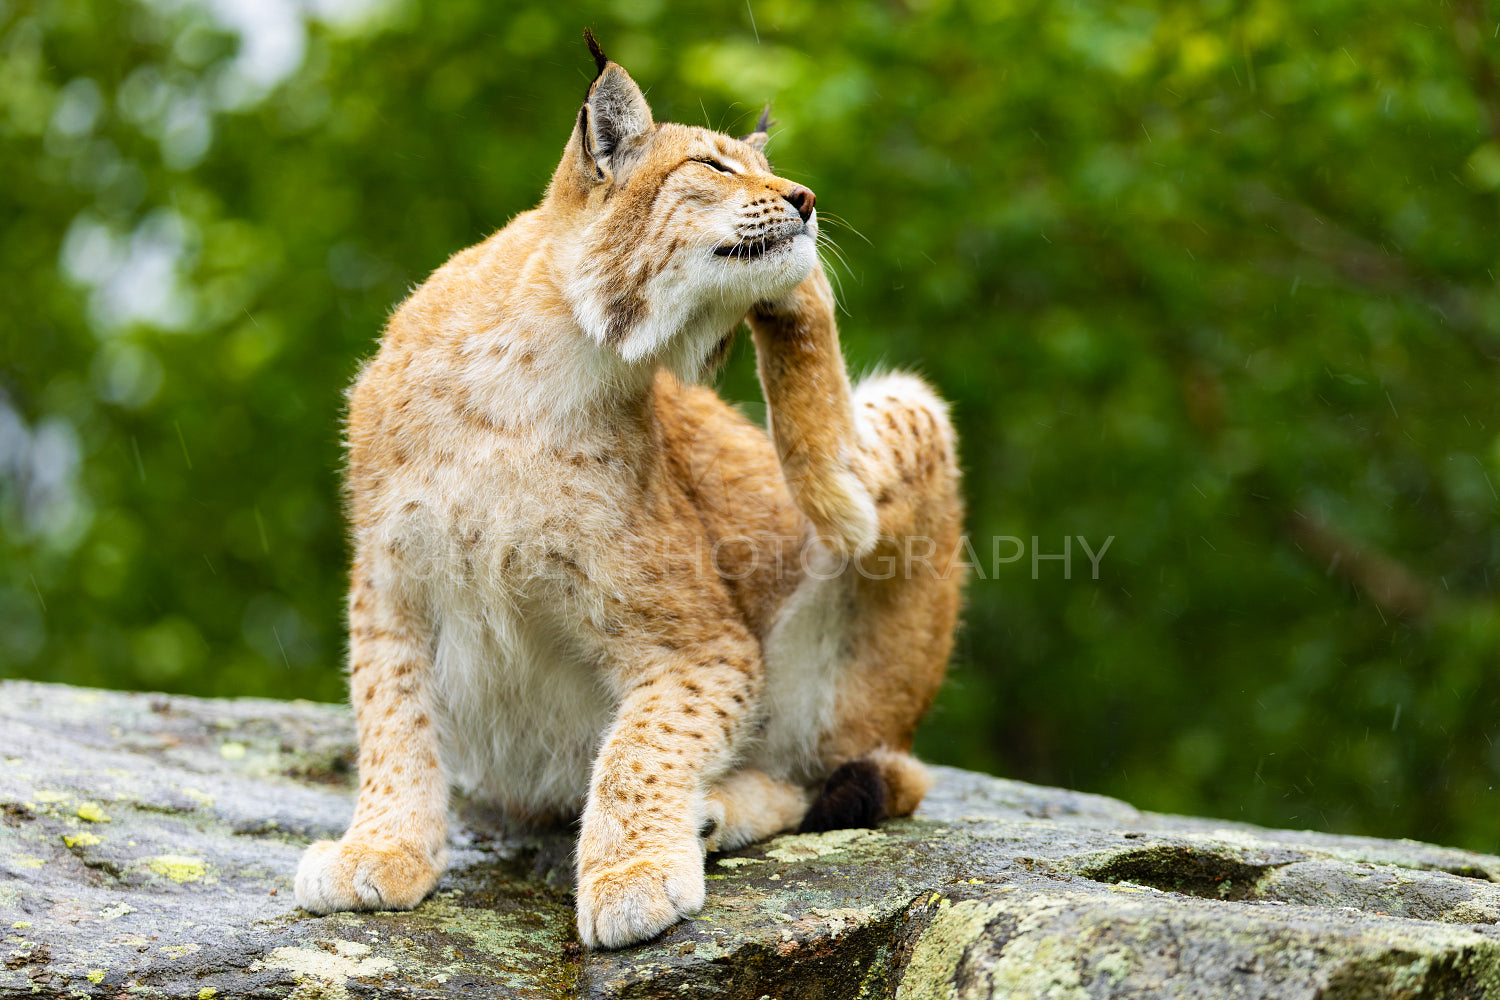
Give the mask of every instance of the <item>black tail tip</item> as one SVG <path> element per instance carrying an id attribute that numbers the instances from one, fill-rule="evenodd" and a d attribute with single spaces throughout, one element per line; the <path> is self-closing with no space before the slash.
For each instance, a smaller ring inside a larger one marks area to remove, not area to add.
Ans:
<path id="1" fill-rule="evenodd" d="M 609 60 L 605 53 L 590 29 L 585 27 L 583 34 L 586 43 L 595 60 L 598 72 L 602 73 Z"/>
<path id="2" fill-rule="evenodd" d="M 841 829 L 874 827 L 883 816 L 886 796 L 883 778 L 877 766 L 871 761 L 862 759 L 844 763 L 831 774 L 798 829 L 799 834 Z"/>

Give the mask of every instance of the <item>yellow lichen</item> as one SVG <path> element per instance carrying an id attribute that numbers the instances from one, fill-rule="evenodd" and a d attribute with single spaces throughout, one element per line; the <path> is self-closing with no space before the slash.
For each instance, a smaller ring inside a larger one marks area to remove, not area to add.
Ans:
<path id="1" fill-rule="evenodd" d="M 220 753 L 223 758 L 227 760 L 238 760 L 242 759 L 246 756 L 247 750 L 245 744 L 234 742 L 227 742 L 220 747 Z"/>
<path id="2" fill-rule="evenodd" d="M 44 859 L 26 855 L 13 855 L 10 859 L 13 864 L 19 867 L 25 868 L 36 869 L 42 868 L 46 863 Z"/>
<path id="3" fill-rule="evenodd" d="M 22 930 L 30 928 L 33 924 L 29 921 L 25 921 L 17 920 L 11 925 L 13 929 Z"/>
<path id="4" fill-rule="evenodd" d="M 202 880 L 207 872 L 203 861 L 189 857 L 173 855 L 163 855 L 149 859 L 148 866 L 154 874 L 169 879 L 180 884 Z"/>
<path id="5" fill-rule="evenodd" d="M 102 839 L 96 835 L 86 832 L 69 835 L 63 835 L 62 839 L 66 846 L 70 849 L 77 847 L 95 846 L 102 842 Z"/>
<path id="6" fill-rule="evenodd" d="M 77 807 L 76 814 L 79 818 L 89 822 L 111 822 L 111 818 L 103 812 L 98 804 L 91 802 L 84 802 Z"/>
<path id="7" fill-rule="evenodd" d="M 69 797 L 66 793 L 45 790 L 39 790 L 34 794 L 37 802 L 48 804 L 58 803 L 66 801 Z"/>
<path id="8" fill-rule="evenodd" d="M 198 1000 L 213 1000 L 217 992 L 215 988 L 209 987 L 201 988 L 197 994 Z"/>
<path id="9" fill-rule="evenodd" d="M 102 982 L 105 976 L 105 971 L 101 969 L 95 969 L 89 971 L 86 976 L 87 979 L 90 983 L 97 984 Z"/>

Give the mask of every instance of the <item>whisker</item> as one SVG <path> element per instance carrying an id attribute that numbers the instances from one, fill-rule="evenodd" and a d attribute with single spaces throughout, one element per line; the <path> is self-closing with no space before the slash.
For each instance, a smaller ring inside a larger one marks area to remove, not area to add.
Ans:
<path id="1" fill-rule="evenodd" d="M 820 241 L 820 245 L 826 244 L 829 250 L 846 272 L 853 276 L 853 271 L 842 248 L 830 236 L 825 239 Z"/>
<path id="2" fill-rule="evenodd" d="M 718 127 L 714 130 L 723 133 L 728 134 L 725 126 L 728 119 L 729 115 L 734 108 L 742 106 L 740 102 L 735 101 L 728 106 L 721 115 Z"/>
<path id="3" fill-rule="evenodd" d="M 820 219 L 826 219 L 846 229 L 863 240 L 869 245 L 874 246 L 873 242 L 843 217 L 835 213 L 819 211 Z"/>
<path id="4" fill-rule="evenodd" d="M 804 178 L 810 176 L 809 172 L 805 170 L 796 170 L 778 169 L 778 174 L 785 177 L 794 178 Z"/>
<path id="5" fill-rule="evenodd" d="M 829 277 L 831 285 L 834 291 L 835 303 L 838 310 L 846 315 L 851 315 L 843 303 L 844 297 L 842 278 L 839 268 L 828 267 L 825 260 L 825 272 Z M 823 240 L 820 233 L 819 246 L 820 251 L 826 245 L 833 257 L 845 272 L 852 274 L 839 249 L 831 240 Z"/>
<path id="6" fill-rule="evenodd" d="M 838 272 L 833 270 L 824 270 L 830 277 L 830 286 L 834 295 L 836 310 L 847 316 L 851 315 L 843 303 L 844 295 L 842 279 Z"/>

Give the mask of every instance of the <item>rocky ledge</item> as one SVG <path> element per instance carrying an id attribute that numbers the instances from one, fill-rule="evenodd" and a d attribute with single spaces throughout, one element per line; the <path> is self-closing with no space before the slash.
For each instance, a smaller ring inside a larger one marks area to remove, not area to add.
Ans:
<path id="1" fill-rule="evenodd" d="M 613 953 L 585 953 L 572 930 L 569 834 L 517 831 L 477 805 L 457 809 L 452 866 L 436 895 L 413 912 L 312 916 L 295 906 L 291 881 L 299 853 L 311 838 L 339 835 L 352 809 L 352 725 L 347 711 L 332 706 L 247 700 L 219 701 L 2 682 L 0 694 L 0 997 L 514 997 L 894 998 L 1318 997 L 1379 998 L 1500 997 L 1500 858 L 1416 843 L 1262 829 L 1236 823 L 1143 813 L 1119 801 L 946 769 L 918 816 L 879 828 L 786 836 L 708 860 L 709 902 L 702 913 L 645 945 Z"/>

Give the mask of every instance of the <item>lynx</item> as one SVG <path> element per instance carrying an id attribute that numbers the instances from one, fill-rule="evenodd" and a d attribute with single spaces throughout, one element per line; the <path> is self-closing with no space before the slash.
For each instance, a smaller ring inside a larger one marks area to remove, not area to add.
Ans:
<path id="1" fill-rule="evenodd" d="M 815 194 L 773 173 L 764 154 L 768 121 L 744 139 L 654 119 L 638 85 L 587 36 L 598 69 L 542 203 L 442 266 L 398 308 L 349 396 L 347 485 L 354 549 L 349 600 L 349 681 L 359 740 L 357 807 L 346 834 L 308 848 L 296 876 L 296 900 L 310 912 L 416 907 L 443 873 L 450 785 L 494 799 L 519 818 L 581 817 L 576 853 L 577 928 L 584 945 L 611 949 L 648 939 L 705 904 L 704 856 L 782 832 L 866 825 L 915 810 L 930 781 L 909 748 L 945 670 L 959 606 L 961 513 L 954 436 L 943 402 L 916 376 L 889 373 L 850 385 L 837 339 L 833 296 L 819 261 Z M 766 432 L 697 383 L 716 368 L 736 327 L 748 319 L 769 414 Z"/>

